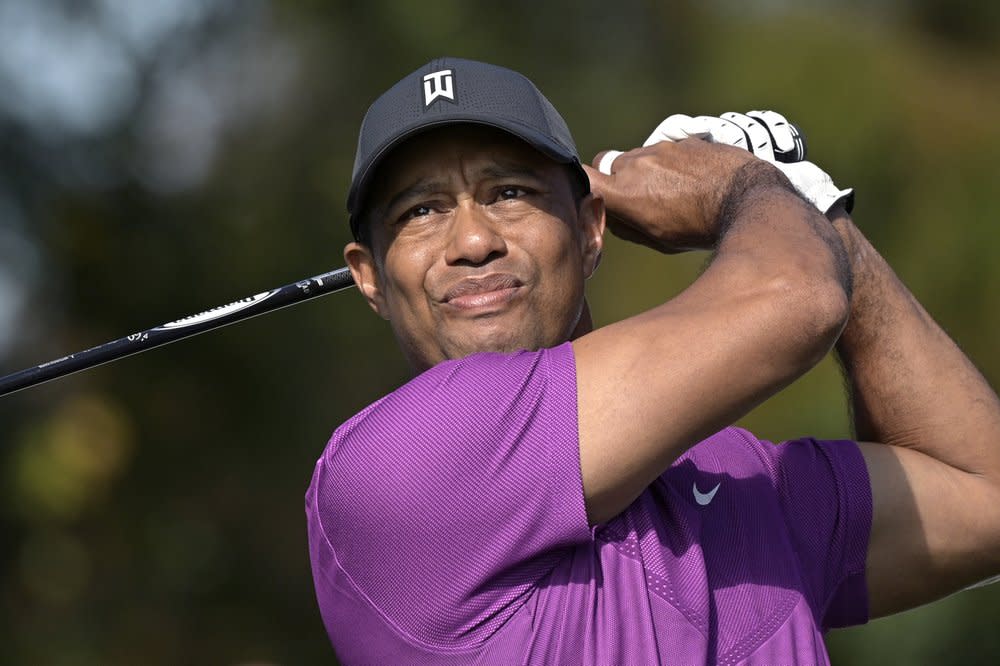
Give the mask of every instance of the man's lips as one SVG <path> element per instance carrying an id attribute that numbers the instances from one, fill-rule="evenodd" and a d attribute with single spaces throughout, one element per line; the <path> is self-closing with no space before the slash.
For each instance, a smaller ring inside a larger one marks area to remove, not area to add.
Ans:
<path id="1" fill-rule="evenodd" d="M 443 302 L 452 307 L 459 309 L 472 309 L 489 308 L 506 304 L 515 296 L 519 288 L 523 286 L 523 282 L 511 274 L 491 274 L 486 276 L 473 278 L 465 278 L 448 289 L 443 298 Z"/>

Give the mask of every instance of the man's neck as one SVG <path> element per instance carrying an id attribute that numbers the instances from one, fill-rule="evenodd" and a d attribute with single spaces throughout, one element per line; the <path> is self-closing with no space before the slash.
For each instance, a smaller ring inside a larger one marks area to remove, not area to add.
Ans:
<path id="1" fill-rule="evenodd" d="M 580 317 L 570 337 L 570 340 L 575 340 L 591 332 L 594 328 L 588 301 L 584 300 L 584 302 Z"/>

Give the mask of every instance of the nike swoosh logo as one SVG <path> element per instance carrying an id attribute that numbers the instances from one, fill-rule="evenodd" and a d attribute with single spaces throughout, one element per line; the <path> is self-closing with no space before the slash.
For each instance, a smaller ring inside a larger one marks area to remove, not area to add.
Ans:
<path id="1" fill-rule="evenodd" d="M 710 504 L 719 489 L 721 483 L 719 483 L 707 493 L 700 492 L 695 482 L 692 485 L 693 494 L 696 502 L 702 506 L 706 506 Z"/>

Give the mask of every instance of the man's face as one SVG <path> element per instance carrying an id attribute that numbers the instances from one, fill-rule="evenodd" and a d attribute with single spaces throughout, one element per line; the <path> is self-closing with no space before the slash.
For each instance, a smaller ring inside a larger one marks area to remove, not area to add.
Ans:
<path id="1" fill-rule="evenodd" d="M 376 312 L 389 320 L 406 356 L 417 370 L 479 351 L 512 351 L 553 346 L 578 335 L 590 323 L 584 312 L 584 281 L 596 267 L 601 250 L 604 221 L 603 201 L 591 195 L 578 200 L 573 193 L 568 170 L 514 137 L 497 130 L 465 124 L 426 132 L 398 147 L 380 168 L 368 199 L 366 223 L 371 225 L 372 248 L 352 242 L 344 250 L 356 282 Z"/>

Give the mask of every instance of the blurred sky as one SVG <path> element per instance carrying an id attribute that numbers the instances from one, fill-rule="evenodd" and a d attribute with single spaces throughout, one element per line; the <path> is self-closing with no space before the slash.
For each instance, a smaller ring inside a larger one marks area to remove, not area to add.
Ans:
<path id="1" fill-rule="evenodd" d="M 0 4 L 0 128 L 15 126 L 22 134 L 21 157 L 61 187 L 109 191 L 131 179 L 155 193 L 175 194 L 198 187 L 207 178 L 225 134 L 279 106 L 296 68 L 294 47 L 268 31 L 268 5 L 257 0 L 96 0 L 92 2 L 3 0 Z M 40 250 L 26 231 L 26 192 L 10 192 L 10 183 L 0 182 L 0 357 L 18 332 L 16 322 L 25 315 L 25 297 L 41 271 Z M 121 152 L 103 143 L 126 126 L 128 144 Z M 199 47 L 192 58 L 192 45 L 200 40 L 211 40 Z"/>

